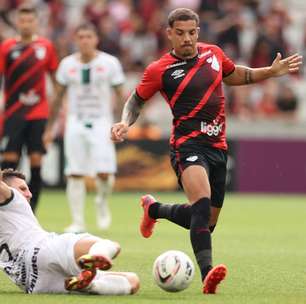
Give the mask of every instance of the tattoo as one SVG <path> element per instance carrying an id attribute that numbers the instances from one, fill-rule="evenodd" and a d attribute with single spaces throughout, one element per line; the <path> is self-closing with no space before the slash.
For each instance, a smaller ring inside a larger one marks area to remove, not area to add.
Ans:
<path id="1" fill-rule="evenodd" d="M 144 104 L 144 101 L 137 95 L 135 91 L 130 95 L 130 96 L 126 102 L 123 109 L 121 121 L 125 123 L 130 126 L 131 125 L 136 121 Z"/>
<path id="2" fill-rule="evenodd" d="M 252 70 L 248 68 L 246 68 L 245 71 L 245 83 L 248 84 L 252 83 L 253 82 L 252 75 Z"/>

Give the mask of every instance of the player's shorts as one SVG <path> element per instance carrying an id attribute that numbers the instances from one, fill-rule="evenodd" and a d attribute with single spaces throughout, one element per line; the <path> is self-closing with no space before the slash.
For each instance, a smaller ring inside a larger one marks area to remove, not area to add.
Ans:
<path id="1" fill-rule="evenodd" d="M 74 117 L 68 117 L 65 132 L 64 140 L 65 158 L 66 162 L 65 167 L 65 175 L 95 175 L 98 173 L 103 173 L 114 174 L 116 171 L 116 156 L 114 143 L 111 141 L 110 136 L 111 123 L 104 121 L 90 122 L 86 123 L 78 120 Z"/>
<path id="2" fill-rule="evenodd" d="M 29 267 L 28 272 L 27 293 L 65 293 L 69 292 L 64 287 L 64 283 L 65 279 L 71 276 L 75 276 L 79 274 L 81 270 L 75 262 L 74 251 L 74 247 L 77 241 L 84 238 L 95 237 L 86 233 L 80 234 L 66 233 L 62 234 L 50 233 L 48 237 L 28 251 L 26 265 Z"/>
<path id="3" fill-rule="evenodd" d="M 22 118 L 12 118 L 4 121 L 3 135 L 1 143 L 2 152 L 15 152 L 20 155 L 22 151 L 23 146 L 26 146 L 28 154 L 30 154 L 34 152 L 45 153 L 44 146 L 42 140 L 42 136 L 45 129 L 47 119 L 33 120 L 26 120 Z"/>
<path id="4" fill-rule="evenodd" d="M 188 167 L 193 165 L 197 165 L 201 166 L 205 168 L 208 175 L 211 188 L 211 202 L 213 207 L 221 208 L 223 204 L 225 192 L 226 175 L 227 169 L 226 170 L 227 158 L 227 151 L 210 147 L 193 145 L 186 145 L 175 150 L 171 147 L 170 153 L 171 163 L 174 170 L 178 178 L 178 181 L 181 187 L 181 175 L 184 170 Z"/>

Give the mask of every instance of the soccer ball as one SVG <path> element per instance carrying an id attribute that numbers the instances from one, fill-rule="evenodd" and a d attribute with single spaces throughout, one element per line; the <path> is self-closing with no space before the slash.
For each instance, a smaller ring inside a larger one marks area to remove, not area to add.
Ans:
<path id="1" fill-rule="evenodd" d="M 170 250 L 165 252 L 156 258 L 153 267 L 153 276 L 156 283 L 159 287 L 166 291 L 170 292 L 174 292 L 181 291 L 187 288 L 190 284 L 194 276 L 194 267 L 193 263 L 189 257 L 183 252 L 174 250 Z"/>

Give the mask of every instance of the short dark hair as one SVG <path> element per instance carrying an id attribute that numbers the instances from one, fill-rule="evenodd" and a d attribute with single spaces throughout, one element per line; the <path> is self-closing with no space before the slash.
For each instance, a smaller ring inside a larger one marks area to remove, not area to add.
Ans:
<path id="1" fill-rule="evenodd" d="M 20 14 L 32 14 L 36 16 L 38 15 L 37 11 L 35 7 L 24 5 L 22 5 L 17 8 L 17 13 Z"/>
<path id="2" fill-rule="evenodd" d="M 11 169 L 13 168 L 10 168 L 2 170 L 2 178 L 5 183 L 8 183 L 10 179 L 16 177 L 14 178 L 19 178 L 23 180 L 27 180 L 26 179 L 25 175 L 17 170 Z"/>
<path id="3" fill-rule="evenodd" d="M 96 26 L 92 23 L 88 22 L 84 22 L 86 23 L 83 23 L 76 27 L 75 32 L 76 33 L 77 33 L 82 30 L 86 30 L 91 31 L 95 33 L 97 36 L 97 30 Z"/>
<path id="4" fill-rule="evenodd" d="M 177 8 L 169 13 L 168 18 L 168 25 L 171 27 L 173 27 L 174 22 L 177 21 L 182 21 L 195 20 L 197 25 L 199 25 L 200 22 L 199 15 L 192 10 L 187 8 Z"/>

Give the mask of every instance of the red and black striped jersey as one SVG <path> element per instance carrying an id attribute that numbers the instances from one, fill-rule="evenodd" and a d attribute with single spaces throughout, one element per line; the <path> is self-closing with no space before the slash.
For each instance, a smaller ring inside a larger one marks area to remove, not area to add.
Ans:
<path id="1" fill-rule="evenodd" d="M 235 65 L 223 52 L 218 46 L 201 43 L 198 43 L 198 53 L 196 57 L 186 60 L 181 59 L 177 57 L 170 52 L 161 57 L 159 60 L 152 63 L 146 68 L 141 81 L 136 88 L 136 92 L 141 99 L 147 100 L 159 91 L 170 106 L 173 116 L 173 125 L 170 143 L 175 149 L 186 143 L 202 144 L 226 150 L 227 146 L 225 132 L 225 112 L 224 95 L 222 85 L 222 78 L 232 73 L 235 69 Z"/>
<path id="2" fill-rule="evenodd" d="M 27 120 L 43 119 L 48 117 L 48 105 L 46 93 L 46 72 L 55 72 L 58 62 L 55 50 L 51 42 L 43 37 L 38 37 L 28 44 L 24 44 L 16 38 L 7 39 L 0 45 L 0 72 L 4 78 L 4 87 L 5 109 L 4 118 L 7 119 L 16 115 Z"/>

